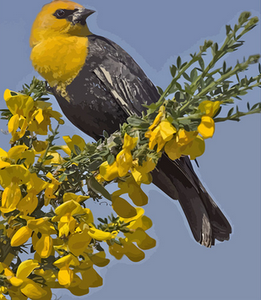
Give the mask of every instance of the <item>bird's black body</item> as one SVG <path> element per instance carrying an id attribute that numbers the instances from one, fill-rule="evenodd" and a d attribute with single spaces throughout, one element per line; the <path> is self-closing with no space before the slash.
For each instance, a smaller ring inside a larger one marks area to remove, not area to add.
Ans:
<path id="1" fill-rule="evenodd" d="M 87 134 L 97 140 L 101 137 L 104 129 L 110 134 L 119 129 L 119 124 L 124 123 L 129 115 L 134 114 L 140 115 L 144 108 L 141 104 L 157 102 L 159 95 L 155 87 L 137 64 L 123 49 L 113 42 L 100 36 L 91 35 L 87 37 L 89 41 L 88 54 L 85 64 L 78 75 L 66 89 L 70 102 L 64 99 L 54 87 L 53 91 L 65 115 L 74 125 Z M 168 195 L 174 199 L 178 199 L 185 213 L 195 239 L 202 244 L 208 247 L 214 245 L 215 239 L 222 241 L 228 239 L 231 232 L 231 226 L 218 207 L 205 190 L 194 171 L 188 158 L 184 157 L 172 162 L 167 156 L 163 155 L 153 173 L 153 182 Z"/>

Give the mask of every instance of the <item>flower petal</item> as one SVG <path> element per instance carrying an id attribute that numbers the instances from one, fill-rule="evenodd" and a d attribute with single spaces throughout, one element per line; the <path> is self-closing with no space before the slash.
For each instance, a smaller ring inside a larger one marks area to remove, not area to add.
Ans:
<path id="1" fill-rule="evenodd" d="M 58 280 L 60 284 L 66 287 L 70 286 L 73 280 L 73 271 L 70 269 L 68 265 L 64 266 L 63 266 L 58 273 Z"/>
<path id="2" fill-rule="evenodd" d="M 109 165 L 107 161 L 106 161 L 102 163 L 99 168 L 100 174 L 106 181 L 110 181 L 114 179 L 119 176 L 118 171 L 116 160 L 112 165 Z"/>
<path id="3" fill-rule="evenodd" d="M 53 247 L 53 242 L 52 238 L 48 235 L 46 234 L 42 234 L 41 238 L 38 240 L 35 246 L 36 253 L 37 252 L 40 256 L 42 258 L 48 258 L 51 254 Z"/>
<path id="4" fill-rule="evenodd" d="M 76 256 L 77 256 L 81 255 L 88 246 L 92 238 L 88 233 L 88 229 L 84 229 L 82 232 L 78 232 L 73 234 L 69 236 L 68 245 L 70 252 Z"/>
<path id="5" fill-rule="evenodd" d="M 32 280 L 28 279 L 26 279 L 24 283 L 20 289 L 23 294 L 28 297 L 32 299 L 39 299 L 45 296 L 47 293 L 41 286 Z"/>
<path id="6" fill-rule="evenodd" d="M 137 213 L 136 212 L 135 208 L 129 204 L 126 200 L 122 198 L 117 196 L 113 196 L 113 193 L 112 195 L 112 206 L 115 212 L 121 217 L 126 218 L 130 218 L 136 216 Z"/>
<path id="7" fill-rule="evenodd" d="M 204 153 L 205 149 L 205 143 L 203 139 L 203 138 L 198 135 L 192 142 L 181 152 L 185 155 L 189 155 L 191 160 L 193 160 L 197 157 L 201 156 Z"/>
<path id="8" fill-rule="evenodd" d="M 106 232 L 95 228 L 90 228 L 88 232 L 89 236 L 93 238 L 94 239 L 103 241 L 104 240 L 108 240 L 112 238 L 112 234 L 110 232 Z"/>
<path id="9" fill-rule="evenodd" d="M 35 268 L 39 267 L 39 263 L 35 260 L 29 259 L 31 260 L 22 261 L 18 267 L 16 274 L 16 277 L 21 279 L 24 280 L 28 277 Z"/>
<path id="10" fill-rule="evenodd" d="M 181 157 L 180 145 L 175 141 L 177 140 L 173 139 L 169 141 L 166 144 L 164 149 L 166 153 L 171 160 L 175 160 Z"/>
<path id="11" fill-rule="evenodd" d="M 198 127 L 198 131 L 202 136 L 204 139 L 211 138 L 213 136 L 215 129 L 215 125 L 214 121 L 211 117 L 207 116 L 202 116 L 201 121 L 201 122 Z"/>
<path id="12" fill-rule="evenodd" d="M 11 240 L 11 245 L 12 247 L 16 247 L 21 245 L 27 242 L 27 240 L 31 237 L 32 231 L 32 230 L 27 227 L 29 226 L 23 226 L 15 233 Z"/>

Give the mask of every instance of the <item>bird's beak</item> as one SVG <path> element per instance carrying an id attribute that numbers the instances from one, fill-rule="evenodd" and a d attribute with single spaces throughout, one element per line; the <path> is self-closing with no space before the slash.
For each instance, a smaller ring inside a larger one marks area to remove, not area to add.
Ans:
<path id="1" fill-rule="evenodd" d="M 77 8 L 79 9 L 75 12 L 74 13 L 72 18 L 72 22 L 73 24 L 80 23 L 83 25 L 86 23 L 85 19 L 96 11 L 84 8 Z"/>

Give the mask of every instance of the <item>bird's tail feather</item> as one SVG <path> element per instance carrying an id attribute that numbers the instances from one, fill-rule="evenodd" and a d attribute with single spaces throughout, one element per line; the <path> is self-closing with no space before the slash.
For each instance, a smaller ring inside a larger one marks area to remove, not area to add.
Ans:
<path id="1" fill-rule="evenodd" d="M 215 239 L 221 241 L 228 240 L 229 236 L 232 231 L 229 222 L 205 189 L 195 173 L 188 157 L 183 157 L 177 161 L 172 161 L 164 154 L 159 161 L 156 169 L 152 172 L 153 182 L 156 185 L 169 196 L 174 199 L 178 199 L 185 214 L 194 237 L 196 241 L 207 247 L 210 247 L 215 244 Z"/>

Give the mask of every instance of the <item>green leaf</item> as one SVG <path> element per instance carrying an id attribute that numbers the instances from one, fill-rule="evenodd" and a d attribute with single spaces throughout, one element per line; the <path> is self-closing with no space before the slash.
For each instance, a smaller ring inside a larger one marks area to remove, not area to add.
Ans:
<path id="1" fill-rule="evenodd" d="M 113 141 L 115 144 L 120 145 L 122 144 L 122 141 L 120 137 L 118 136 L 114 138 Z"/>
<path id="2" fill-rule="evenodd" d="M 227 116 L 229 116 L 227 117 L 231 116 L 234 110 L 234 107 L 232 107 L 228 112 Z"/>
<path id="3" fill-rule="evenodd" d="M 95 171 L 96 171 L 103 162 L 102 160 L 97 160 L 93 161 L 92 163 L 90 163 L 88 168 L 90 172 Z"/>
<path id="4" fill-rule="evenodd" d="M 181 66 L 180 69 L 181 69 L 186 66 L 188 62 L 184 62 Z"/>
<path id="5" fill-rule="evenodd" d="M 81 153 L 81 149 L 78 147 L 80 146 L 74 145 L 74 149 L 77 155 L 80 155 Z"/>
<path id="6" fill-rule="evenodd" d="M 128 123 L 134 127 L 143 127 L 143 128 L 150 125 L 149 124 L 149 123 L 144 120 L 141 118 L 137 116 L 133 115 L 134 116 L 130 116 L 127 120 Z"/>
<path id="7" fill-rule="evenodd" d="M 103 131 L 103 135 L 106 139 L 107 137 L 108 139 L 109 135 L 104 129 Z"/>
<path id="8" fill-rule="evenodd" d="M 230 25 L 226 25 L 226 34 L 227 36 L 230 32 L 231 30 L 232 32 L 232 29 Z"/>
<path id="9" fill-rule="evenodd" d="M 188 81 L 191 81 L 191 79 L 187 73 L 185 72 L 182 74 L 184 78 Z"/>
<path id="10" fill-rule="evenodd" d="M 192 70 L 190 74 L 190 78 L 192 82 L 194 82 L 198 76 L 196 68 L 192 69 Z"/>
<path id="11" fill-rule="evenodd" d="M 216 43 L 214 43 L 211 48 L 212 54 L 214 57 L 215 55 L 218 50 L 218 44 Z"/>
<path id="12" fill-rule="evenodd" d="M 108 224 L 108 220 L 105 218 L 105 220 L 102 219 L 102 218 L 97 218 L 98 221 L 100 221 L 101 223 Z M 107 222 L 106 222 L 107 221 Z"/>
<path id="13" fill-rule="evenodd" d="M 173 78 L 175 77 L 177 69 L 175 65 L 173 65 L 170 67 L 170 71 Z"/>
<path id="14" fill-rule="evenodd" d="M 45 160 L 49 160 L 55 157 L 53 155 L 49 155 L 47 156 L 46 156 Z"/>
<path id="15" fill-rule="evenodd" d="M 185 95 L 181 92 L 176 92 L 175 94 L 175 98 L 177 102 L 184 102 L 186 100 Z"/>
<path id="16" fill-rule="evenodd" d="M 160 95 L 164 94 L 163 93 L 163 91 L 161 87 L 157 86 L 157 89 Z"/>
<path id="17" fill-rule="evenodd" d="M 21 159 L 19 158 L 16 163 L 18 165 L 20 165 L 24 163 L 26 159 L 27 158 L 23 158 Z"/>
<path id="18" fill-rule="evenodd" d="M 110 152 L 108 148 L 106 148 L 101 151 L 99 153 L 100 156 L 103 157 L 107 156 Z"/>
<path id="19" fill-rule="evenodd" d="M 205 64 L 203 59 L 202 58 L 201 56 L 198 61 L 200 66 L 202 70 L 203 72 L 205 68 Z"/>
<path id="20" fill-rule="evenodd" d="M 178 56 L 177 61 L 176 65 L 177 63 L 177 68 L 180 69 L 181 63 L 181 57 L 179 56 Z"/>
<path id="21" fill-rule="evenodd" d="M 115 160 L 115 156 L 114 155 L 110 153 L 107 158 L 107 161 L 109 165 L 113 164 L 113 163 Z"/>
<path id="22" fill-rule="evenodd" d="M 100 194 L 106 198 L 107 199 L 111 201 L 112 200 L 111 197 L 110 193 L 100 184 L 97 181 L 94 176 L 91 177 L 86 180 L 87 185 L 95 192 L 95 193 Z"/>
<path id="23" fill-rule="evenodd" d="M 67 175 L 68 174 L 63 173 L 59 178 L 59 182 L 62 182 L 66 179 Z"/>

